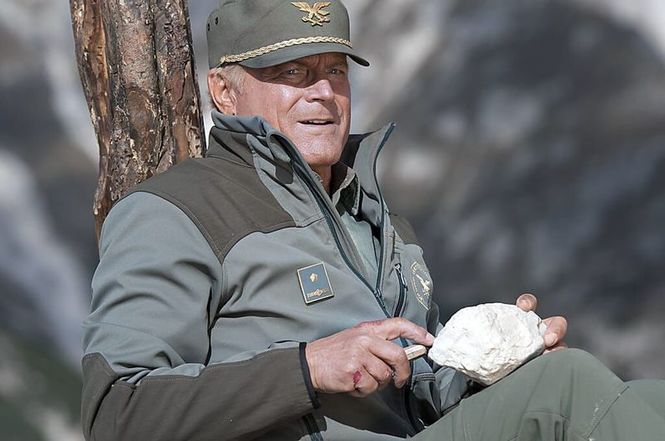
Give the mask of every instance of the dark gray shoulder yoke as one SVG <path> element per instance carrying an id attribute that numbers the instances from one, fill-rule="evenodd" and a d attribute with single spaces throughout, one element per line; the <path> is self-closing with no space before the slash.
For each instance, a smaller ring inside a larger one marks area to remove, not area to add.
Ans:
<path id="1" fill-rule="evenodd" d="M 296 226 L 295 221 L 281 206 L 260 180 L 255 170 L 251 165 L 216 157 L 209 157 L 200 159 L 190 159 L 170 169 L 168 173 L 157 175 L 135 187 L 130 193 L 139 192 L 148 192 L 163 198 L 180 208 L 194 223 L 209 243 L 217 257 L 222 263 L 225 256 L 235 243 L 251 233 L 258 232 L 269 233 L 280 229 Z"/>

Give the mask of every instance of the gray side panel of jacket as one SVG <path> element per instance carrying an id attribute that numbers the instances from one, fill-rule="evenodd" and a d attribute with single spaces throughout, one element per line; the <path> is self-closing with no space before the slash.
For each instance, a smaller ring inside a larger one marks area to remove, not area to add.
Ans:
<path id="1" fill-rule="evenodd" d="M 214 297 L 220 290 L 221 266 L 200 231 L 180 209 L 162 199 L 146 193 L 136 193 L 118 203 L 105 223 L 100 249 L 101 263 L 93 279 L 92 313 L 85 323 L 85 357 L 83 365 L 84 383 L 82 406 L 82 419 L 86 438 L 90 440 L 189 440 L 234 439 L 258 435 L 276 422 L 299 417 L 313 409 L 303 376 L 298 348 L 280 349 L 266 352 L 246 361 L 205 366 L 210 349 L 209 328 L 219 299 Z"/>

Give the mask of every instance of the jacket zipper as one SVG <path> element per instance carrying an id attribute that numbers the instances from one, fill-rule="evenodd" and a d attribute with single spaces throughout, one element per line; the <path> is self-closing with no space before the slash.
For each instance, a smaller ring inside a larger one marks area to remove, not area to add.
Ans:
<path id="1" fill-rule="evenodd" d="M 411 379 L 402 389 L 404 406 L 409 422 L 417 433 L 424 427 L 416 419 L 413 415 L 410 404 L 410 395 L 409 391 L 411 386 Z M 382 206 L 382 217 L 381 222 L 382 228 L 385 228 L 385 216 L 386 210 L 383 205 L 384 201 L 376 174 L 378 155 L 386 141 L 394 129 L 394 124 L 386 133 L 374 159 L 373 170 L 375 183 Z M 404 300 L 404 292 L 403 288 L 407 288 L 401 269 L 401 264 L 395 264 L 399 265 L 400 285 L 400 295 L 398 301 L 398 307 L 397 311 L 401 316 Z M 383 276 L 384 246 L 385 241 L 383 233 L 381 239 L 381 254 L 382 258 L 380 264 L 377 280 L 377 290 Z M 399 338 L 403 347 L 408 346 L 408 342 L 403 338 Z M 413 361 L 409 364 L 413 373 L 414 363 Z"/>
<path id="2" fill-rule="evenodd" d="M 403 273 L 402 268 L 400 263 L 396 263 L 394 266 L 397 274 L 400 288 L 399 295 L 395 310 L 394 317 L 400 317 L 402 314 L 405 302 L 405 294 L 408 289 L 407 283 Z"/>
<path id="3" fill-rule="evenodd" d="M 377 149 L 374 159 L 372 172 L 373 174 L 375 184 L 381 204 L 381 218 L 380 223 L 382 231 L 385 230 L 386 218 L 386 209 L 385 204 L 379 184 L 376 172 L 379 154 L 393 131 L 395 126 L 392 124 L 384 135 L 382 140 Z M 381 233 L 380 242 L 380 254 L 381 258 L 379 262 L 379 267 L 377 273 L 376 289 L 379 290 L 383 276 L 384 268 L 384 262 L 387 256 L 384 256 L 385 250 L 385 235 Z M 402 341 L 403 345 L 407 342 Z"/>
<path id="4" fill-rule="evenodd" d="M 411 378 L 403 388 L 404 394 L 403 392 L 404 404 L 408 418 L 413 428 L 418 432 L 424 429 L 424 425 L 417 420 L 414 416 L 412 412 L 411 403 L 411 394 L 408 393 L 411 387 Z M 414 361 L 410 361 L 410 366 L 413 373 L 414 367 Z"/>
<path id="5" fill-rule="evenodd" d="M 314 418 L 311 414 L 306 414 L 303 418 L 308 432 L 312 441 L 323 441 L 323 438 L 318 429 L 318 426 Z"/>

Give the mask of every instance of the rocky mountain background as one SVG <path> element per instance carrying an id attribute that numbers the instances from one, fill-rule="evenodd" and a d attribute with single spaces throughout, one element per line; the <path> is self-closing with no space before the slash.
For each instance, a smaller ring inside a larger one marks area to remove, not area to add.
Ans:
<path id="1" fill-rule="evenodd" d="M 353 21 L 355 45 L 372 63 L 371 69 L 354 69 L 354 130 L 367 131 L 394 120 L 399 127 L 382 159 L 380 172 L 392 210 L 410 217 L 425 247 L 438 301 L 446 315 L 463 306 L 488 301 L 510 301 L 526 290 L 539 295 L 541 315 L 563 314 L 570 320 L 569 344 L 591 351 L 624 378 L 665 377 L 665 166 L 665 2 L 652 0 L 347 0 Z M 91 210 L 96 174 L 97 148 L 76 72 L 67 3 L 47 0 L 0 0 L 0 354 L 0 440 L 78 441 L 80 330 L 89 302 L 89 283 L 97 258 Z M 215 0 L 194 0 L 189 3 L 202 79 L 206 71 L 202 25 Z"/>

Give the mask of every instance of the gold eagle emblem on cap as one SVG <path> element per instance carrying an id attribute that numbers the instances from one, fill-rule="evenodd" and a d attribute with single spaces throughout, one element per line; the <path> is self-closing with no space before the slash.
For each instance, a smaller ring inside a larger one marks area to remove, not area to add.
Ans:
<path id="1" fill-rule="evenodd" d="M 302 18 L 302 22 L 309 23 L 313 26 L 323 26 L 323 23 L 330 23 L 329 12 L 322 9 L 331 6 L 331 2 L 316 2 L 312 5 L 306 2 L 292 2 L 291 4 L 296 7 L 301 11 L 307 13 L 308 15 Z"/>

